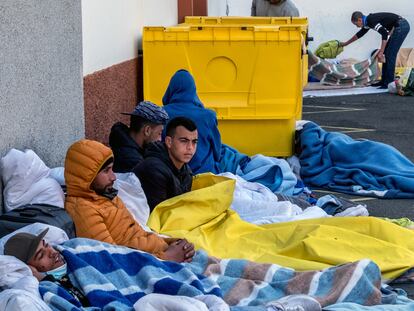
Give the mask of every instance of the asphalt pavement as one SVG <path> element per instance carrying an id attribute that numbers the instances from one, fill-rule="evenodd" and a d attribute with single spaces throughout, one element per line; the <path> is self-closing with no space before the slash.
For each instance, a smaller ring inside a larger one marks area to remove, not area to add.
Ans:
<path id="1" fill-rule="evenodd" d="M 336 131 L 345 133 L 355 139 L 362 138 L 382 142 L 393 146 L 414 163 L 414 97 L 403 97 L 386 93 L 379 94 L 326 97 L 308 97 L 303 99 L 303 119 L 313 121 L 328 131 Z M 414 221 L 414 200 L 410 199 L 380 199 L 334 193 L 335 195 L 366 204 L 371 216 L 395 218 L 407 217 Z M 410 298 L 414 298 L 414 284 L 406 284 L 400 286 L 408 292 Z M 323 195 L 330 191 L 317 191 L 317 195 Z"/>

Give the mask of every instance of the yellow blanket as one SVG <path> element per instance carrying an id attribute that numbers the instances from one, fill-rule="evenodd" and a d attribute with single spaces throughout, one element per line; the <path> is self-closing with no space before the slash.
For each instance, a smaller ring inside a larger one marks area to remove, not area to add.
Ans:
<path id="1" fill-rule="evenodd" d="M 209 174 L 195 176 L 193 184 L 193 191 L 170 199 L 158 205 L 151 215 L 148 224 L 155 231 L 175 237 L 184 237 L 195 244 L 197 248 L 205 249 L 210 255 L 222 258 L 242 258 L 258 262 L 273 263 L 299 270 L 312 270 L 368 258 L 376 262 L 381 269 L 385 281 L 399 276 L 414 265 L 414 231 L 406 229 L 380 219 L 371 217 L 336 217 L 258 226 L 242 221 L 236 213 L 230 209 L 234 188 L 234 180 Z"/>

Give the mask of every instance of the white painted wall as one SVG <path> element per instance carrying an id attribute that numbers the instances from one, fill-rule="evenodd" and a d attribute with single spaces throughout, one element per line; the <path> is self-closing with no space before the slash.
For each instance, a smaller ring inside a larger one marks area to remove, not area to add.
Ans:
<path id="1" fill-rule="evenodd" d="M 83 66 L 83 76 L 111 66 L 137 57 L 137 52 L 141 45 L 142 27 L 145 25 L 172 25 L 177 24 L 177 0 L 82 0 Z"/>
<path id="2" fill-rule="evenodd" d="M 319 44 L 332 39 L 337 39 L 341 41 L 346 41 L 356 33 L 358 29 L 350 22 L 350 17 L 353 11 L 359 10 L 366 14 L 373 12 L 380 12 L 384 11 L 399 14 L 406 18 L 409 22 L 411 26 L 411 30 L 402 47 L 414 47 L 414 17 L 413 0 L 395 0 L 391 1 L 387 0 L 351 0 L 343 1 L 321 0 L 293 0 L 299 9 L 302 16 L 306 16 L 309 18 L 310 36 L 314 37 L 314 42 L 311 42 L 309 46 L 313 51 Z M 251 0 L 209 0 L 208 5 L 208 16 L 226 16 L 226 4 L 228 4 L 230 16 L 246 16 L 250 15 Z M 381 39 L 379 34 L 371 30 L 361 39 L 346 48 L 345 52 L 341 54 L 340 58 L 346 58 L 350 57 L 360 59 L 368 57 L 371 51 L 379 46 Z"/>

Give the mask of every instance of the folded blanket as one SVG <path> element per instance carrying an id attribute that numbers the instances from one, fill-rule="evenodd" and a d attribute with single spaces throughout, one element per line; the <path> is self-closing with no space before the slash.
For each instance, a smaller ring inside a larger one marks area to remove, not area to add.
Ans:
<path id="1" fill-rule="evenodd" d="M 378 142 L 365 140 L 357 141 L 346 135 L 338 132 L 327 132 L 314 123 L 309 121 L 300 133 L 300 144 L 302 151 L 300 155 L 301 171 L 301 176 L 307 185 L 333 190 L 338 192 L 388 198 L 414 198 L 414 164 L 394 147 Z"/>
<path id="2" fill-rule="evenodd" d="M 176 237 L 185 237 L 198 247 L 207 251 L 210 255 L 222 258 L 241 258 L 264 263 L 274 263 L 299 270 L 313 270 L 368 258 L 372 259 L 380 268 L 384 279 L 389 280 L 399 276 L 414 265 L 414 231 L 400 227 L 387 221 L 371 217 L 335 217 L 258 226 L 242 221 L 235 211 L 230 209 L 234 187 L 234 180 L 222 177 L 197 175 L 193 182 L 193 191 L 163 202 L 151 213 L 148 225 L 157 232 Z"/>
<path id="3" fill-rule="evenodd" d="M 365 305 L 375 305 L 381 303 L 380 280 L 380 272 L 377 265 L 368 259 L 319 271 L 299 272 L 276 265 L 255 263 L 244 260 L 229 259 L 221 260 L 208 256 L 204 251 L 198 251 L 191 264 L 181 264 L 160 260 L 149 254 L 138 251 L 93 240 L 83 239 L 73 239 L 58 246 L 68 265 L 69 276 L 73 284 L 84 292 L 92 305 L 101 309 L 132 310 L 134 303 L 147 294 L 154 293 L 192 297 L 206 294 L 221 297 L 231 306 L 244 307 L 249 306 L 248 310 L 262 310 L 262 308 L 250 308 L 255 306 L 262 307 L 269 302 L 290 294 L 303 293 L 312 295 L 324 306 L 340 302 L 352 302 Z M 69 297 L 67 292 L 52 282 L 40 282 L 40 291 L 43 298 L 53 309 L 66 310 L 75 310 L 80 307 L 75 300 Z"/>

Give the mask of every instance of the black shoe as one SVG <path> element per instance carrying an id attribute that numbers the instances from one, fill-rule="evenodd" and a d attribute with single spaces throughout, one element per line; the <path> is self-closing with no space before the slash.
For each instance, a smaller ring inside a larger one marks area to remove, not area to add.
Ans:
<path id="1" fill-rule="evenodd" d="M 382 81 L 378 81 L 378 82 L 372 84 L 369 86 L 375 87 L 382 86 L 383 85 Z"/>
<path id="2" fill-rule="evenodd" d="M 384 85 L 382 85 L 377 88 L 379 89 L 388 89 L 388 86 Z"/>

